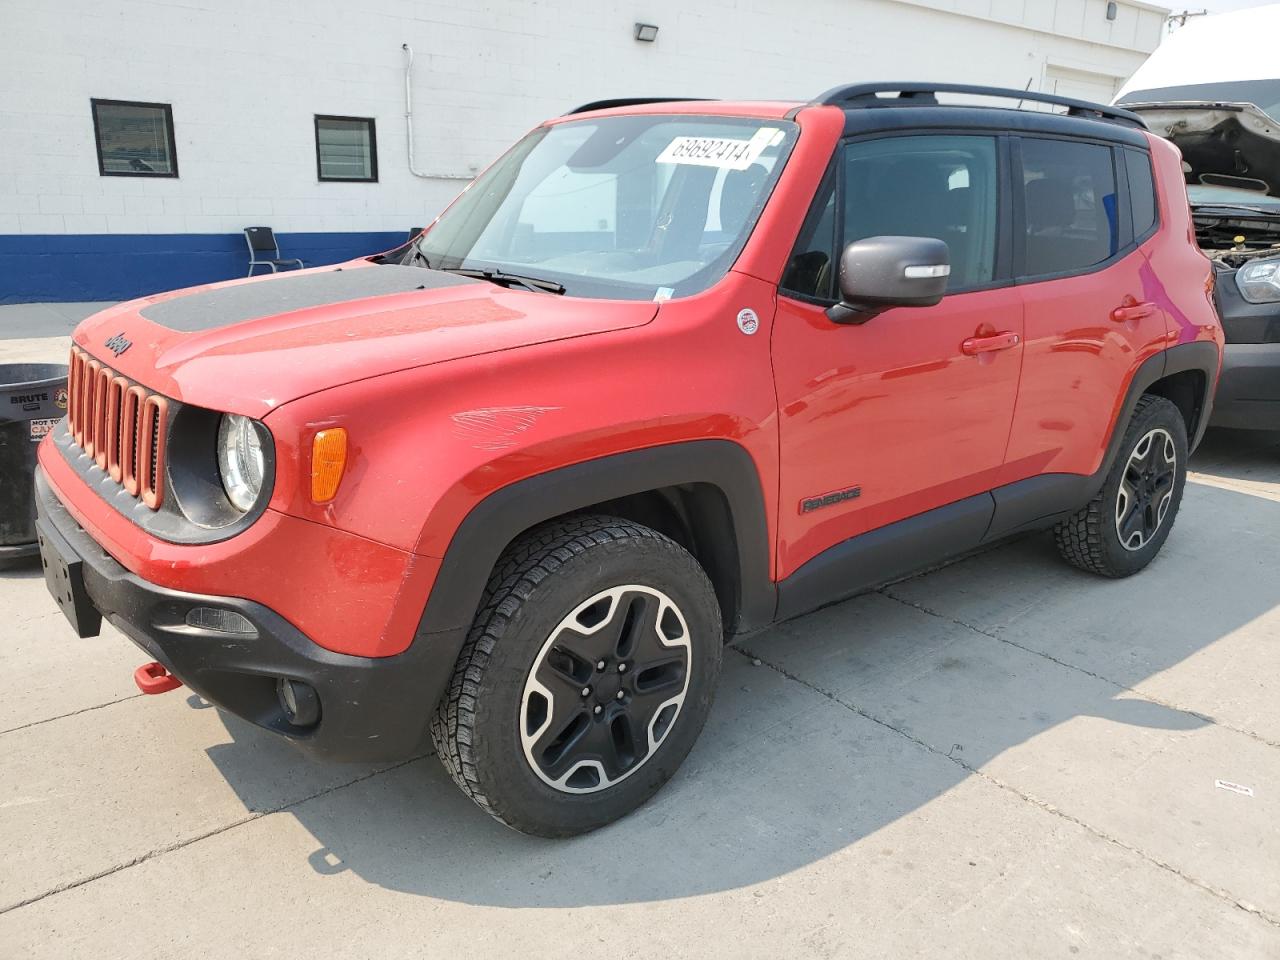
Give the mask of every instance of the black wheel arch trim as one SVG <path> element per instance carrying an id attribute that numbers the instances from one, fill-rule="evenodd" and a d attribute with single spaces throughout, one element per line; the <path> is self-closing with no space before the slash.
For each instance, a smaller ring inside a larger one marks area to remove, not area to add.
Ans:
<path id="1" fill-rule="evenodd" d="M 1176 374 L 1196 370 L 1204 375 L 1203 394 L 1187 434 L 1189 454 L 1195 450 L 1203 436 L 1210 418 L 1214 391 L 1221 361 L 1220 345 L 1212 341 L 1197 341 L 1175 345 L 1149 358 L 1141 364 L 1132 379 L 1121 415 L 1112 426 L 1112 431 L 1106 454 L 1099 472 L 1099 486 L 1117 457 L 1126 426 L 1143 394 L 1159 381 Z"/>
<path id="2" fill-rule="evenodd" d="M 445 632 L 453 634 L 468 628 L 479 606 L 485 584 L 502 552 L 517 536 L 547 520 L 621 498 L 685 485 L 711 485 L 724 497 L 736 571 L 733 599 L 725 625 L 727 635 L 766 627 L 774 618 L 777 591 L 770 577 L 769 562 L 771 554 L 763 491 L 756 466 L 747 450 L 736 442 L 718 439 L 688 441 L 625 452 L 583 462 L 526 478 L 494 491 L 469 512 L 452 537 L 421 618 L 415 643 Z"/>

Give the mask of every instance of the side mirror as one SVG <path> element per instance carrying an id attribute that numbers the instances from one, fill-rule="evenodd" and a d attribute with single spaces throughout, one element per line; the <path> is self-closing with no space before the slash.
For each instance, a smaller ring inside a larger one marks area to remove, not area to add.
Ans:
<path id="1" fill-rule="evenodd" d="M 948 247 L 945 242 L 933 238 L 898 236 L 877 236 L 850 243 L 842 253 L 839 272 L 841 302 L 827 310 L 827 315 L 834 323 L 861 324 L 887 309 L 900 306 L 931 306 L 937 304 L 945 293 L 950 270 Z"/>

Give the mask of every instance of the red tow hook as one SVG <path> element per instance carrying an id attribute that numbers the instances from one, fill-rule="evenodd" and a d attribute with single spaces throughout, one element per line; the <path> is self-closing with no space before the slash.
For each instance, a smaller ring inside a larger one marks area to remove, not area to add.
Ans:
<path id="1" fill-rule="evenodd" d="M 161 663 L 153 661 L 145 664 L 136 669 L 133 676 L 136 685 L 142 693 L 151 695 L 164 693 L 182 687 L 182 682 L 168 671 Z"/>

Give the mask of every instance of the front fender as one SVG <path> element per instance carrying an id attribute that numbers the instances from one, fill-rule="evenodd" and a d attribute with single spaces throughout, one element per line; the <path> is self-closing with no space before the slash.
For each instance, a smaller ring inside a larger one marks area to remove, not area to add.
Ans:
<path id="1" fill-rule="evenodd" d="M 420 624 L 419 635 L 440 633 L 471 624 L 486 582 L 502 551 L 521 533 L 542 522 L 595 504 L 653 490 L 692 484 L 709 484 L 721 493 L 728 508 L 730 529 L 722 532 L 734 541 L 739 603 L 729 627 L 732 632 L 744 632 L 771 622 L 776 602 L 769 566 L 770 549 L 764 498 L 756 467 L 748 451 L 729 440 L 699 440 L 646 448 L 582 462 L 524 479 L 491 493 L 468 513 L 451 539 Z"/>

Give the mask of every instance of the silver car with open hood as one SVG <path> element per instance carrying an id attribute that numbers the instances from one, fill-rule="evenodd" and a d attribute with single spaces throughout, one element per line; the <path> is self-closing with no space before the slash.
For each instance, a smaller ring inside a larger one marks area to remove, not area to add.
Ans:
<path id="1" fill-rule="evenodd" d="M 1181 149 L 1198 243 L 1215 265 L 1215 295 L 1227 342 L 1211 423 L 1236 428 L 1280 430 L 1280 62 L 1273 49 L 1280 26 L 1280 5 L 1195 20 L 1169 38 L 1127 84 L 1115 102 L 1141 115 L 1153 133 L 1168 138 Z"/>

